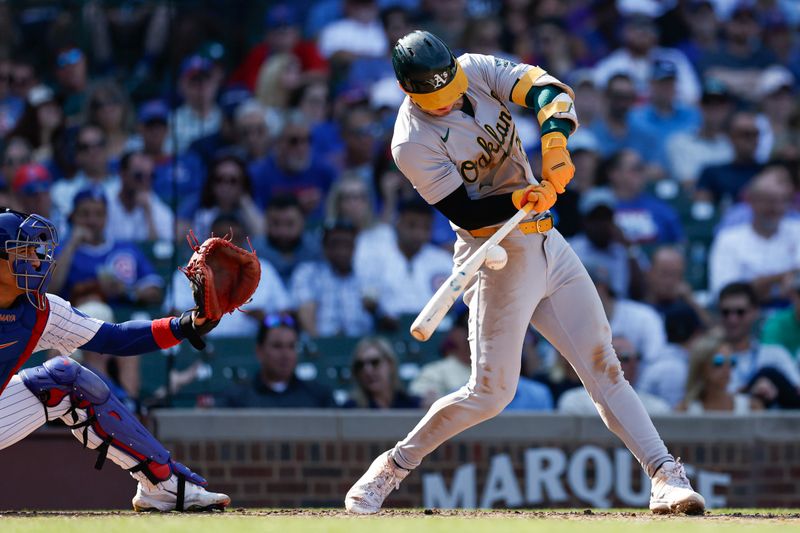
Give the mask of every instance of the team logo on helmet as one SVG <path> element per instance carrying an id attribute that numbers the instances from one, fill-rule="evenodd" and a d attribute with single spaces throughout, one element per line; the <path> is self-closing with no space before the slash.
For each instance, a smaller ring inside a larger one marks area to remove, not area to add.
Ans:
<path id="1" fill-rule="evenodd" d="M 445 70 L 440 74 L 435 74 L 432 80 L 427 81 L 436 89 L 437 89 L 447 84 L 448 74 Z"/>

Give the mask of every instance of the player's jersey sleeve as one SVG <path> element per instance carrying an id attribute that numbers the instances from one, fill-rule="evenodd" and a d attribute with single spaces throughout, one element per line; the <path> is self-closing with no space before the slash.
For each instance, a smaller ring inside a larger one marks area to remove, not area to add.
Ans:
<path id="1" fill-rule="evenodd" d="M 539 68 L 523 63 L 515 63 L 508 60 L 493 56 L 477 54 L 465 54 L 459 58 L 459 62 L 465 62 L 469 65 L 464 67 L 468 73 L 477 72 L 502 101 L 511 101 L 512 90 L 524 73 Z"/>
<path id="2" fill-rule="evenodd" d="M 445 154 L 439 154 L 429 147 L 415 142 L 406 142 L 393 147 L 392 152 L 396 164 L 405 177 L 409 180 L 418 192 L 428 203 L 432 205 L 437 203 L 460 187 L 463 181 L 454 164 Z"/>
<path id="3" fill-rule="evenodd" d="M 47 294 L 50 309 L 47 323 L 34 351 L 53 349 L 64 355 L 70 354 L 93 338 L 103 324 L 100 320 L 86 316 L 73 308 L 70 303 L 55 295 Z"/>

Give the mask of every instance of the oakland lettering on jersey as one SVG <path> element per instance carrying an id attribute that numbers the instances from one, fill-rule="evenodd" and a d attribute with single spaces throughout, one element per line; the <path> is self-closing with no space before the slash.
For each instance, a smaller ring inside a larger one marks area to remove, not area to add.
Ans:
<path id="1" fill-rule="evenodd" d="M 483 126 L 491 138 L 477 137 L 476 142 L 484 152 L 476 161 L 472 160 L 463 161 L 460 167 L 460 172 L 463 179 L 469 183 L 473 183 L 479 178 L 480 169 L 489 168 L 494 159 L 494 155 L 503 149 L 509 136 L 509 132 L 513 130 L 513 126 L 512 117 L 504 105 L 493 128 L 489 123 Z M 496 143 L 491 140 L 492 138 Z"/>

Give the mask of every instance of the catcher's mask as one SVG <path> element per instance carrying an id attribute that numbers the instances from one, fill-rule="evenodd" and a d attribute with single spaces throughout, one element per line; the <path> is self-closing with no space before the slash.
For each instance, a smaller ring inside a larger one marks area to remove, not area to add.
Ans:
<path id="1" fill-rule="evenodd" d="M 392 62 L 400 87 L 411 99 L 414 103 L 424 110 L 432 111 L 446 107 L 452 104 L 466 92 L 468 87 L 468 79 L 457 59 L 446 44 L 432 33 L 425 31 L 414 31 L 399 39 L 392 50 Z"/>
<path id="2" fill-rule="evenodd" d="M 55 250 L 59 243 L 58 233 L 52 222 L 39 215 L 22 213 L 6 208 L 0 215 L 0 259 L 6 259 L 15 279 L 17 287 L 25 292 L 27 298 L 38 310 L 46 309 L 46 290 L 56 265 Z"/>

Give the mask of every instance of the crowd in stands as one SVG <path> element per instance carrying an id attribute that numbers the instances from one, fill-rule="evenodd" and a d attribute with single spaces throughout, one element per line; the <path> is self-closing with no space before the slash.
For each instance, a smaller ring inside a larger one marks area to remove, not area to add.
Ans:
<path id="1" fill-rule="evenodd" d="M 540 66 L 574 88 L 580 127 L 568 140 L 577 174 L 554 208 L 558 228 L 570 241 L 595 283 L 612 328 L 613 343 L 624 372 L 651 413 L 800 409 L 800 3 L 789 0 L 312 0 L 260 2 L 88 1 L 81 3 L 0 1 L 0 205 L 48 216 L 62 234 L 57 268 L 49 288 L 87 313 L 106 320 L 177 313 L 194 305 L 188 283 L 177 269 L 190 252 L 185 236 L 226 235 L 260 256 L 263 279 L 252 301 L 213 330 L 209 338 L 223 348 L 227 339 L 251 340 L 252 372 L 236 377 L 203 405 L 238 407 L 304 407 L 421 408 L 466 383 L 470 374 L 470 343 L 464 304 L 456 306 L 430 352 L 441 357 L 409 367 L 395 340 L 406 336 L 404 319 L 417 313 L 451 271 L 454 234 L 445 218 L 422 200 L 392 162 L 389 147 L 396 111 L 403 99 L 391 66 L 391 47 L 399 37 L 417 27 L 435 32 L 456 51 L 487 54 Z M 521 382 L 509 409 L 593 413 L 594 406 L 572 369 L 533 329 L 524 343 Z M 314 341 L 338 337 L 354 339 L 352 354 L 313 354 L 321 369 L 325 357 L 348 358 L 344 395 L 315 380 L 302 366 Z M 143 384 L 138 364 L 86 352 L 79 356 L 134 406 Z M 509 104 L 535 173 L 540 167 L 538 126 L 532 112 Z M 171 373 L 162 397 L 201 377 L 202 363 Z"/>

